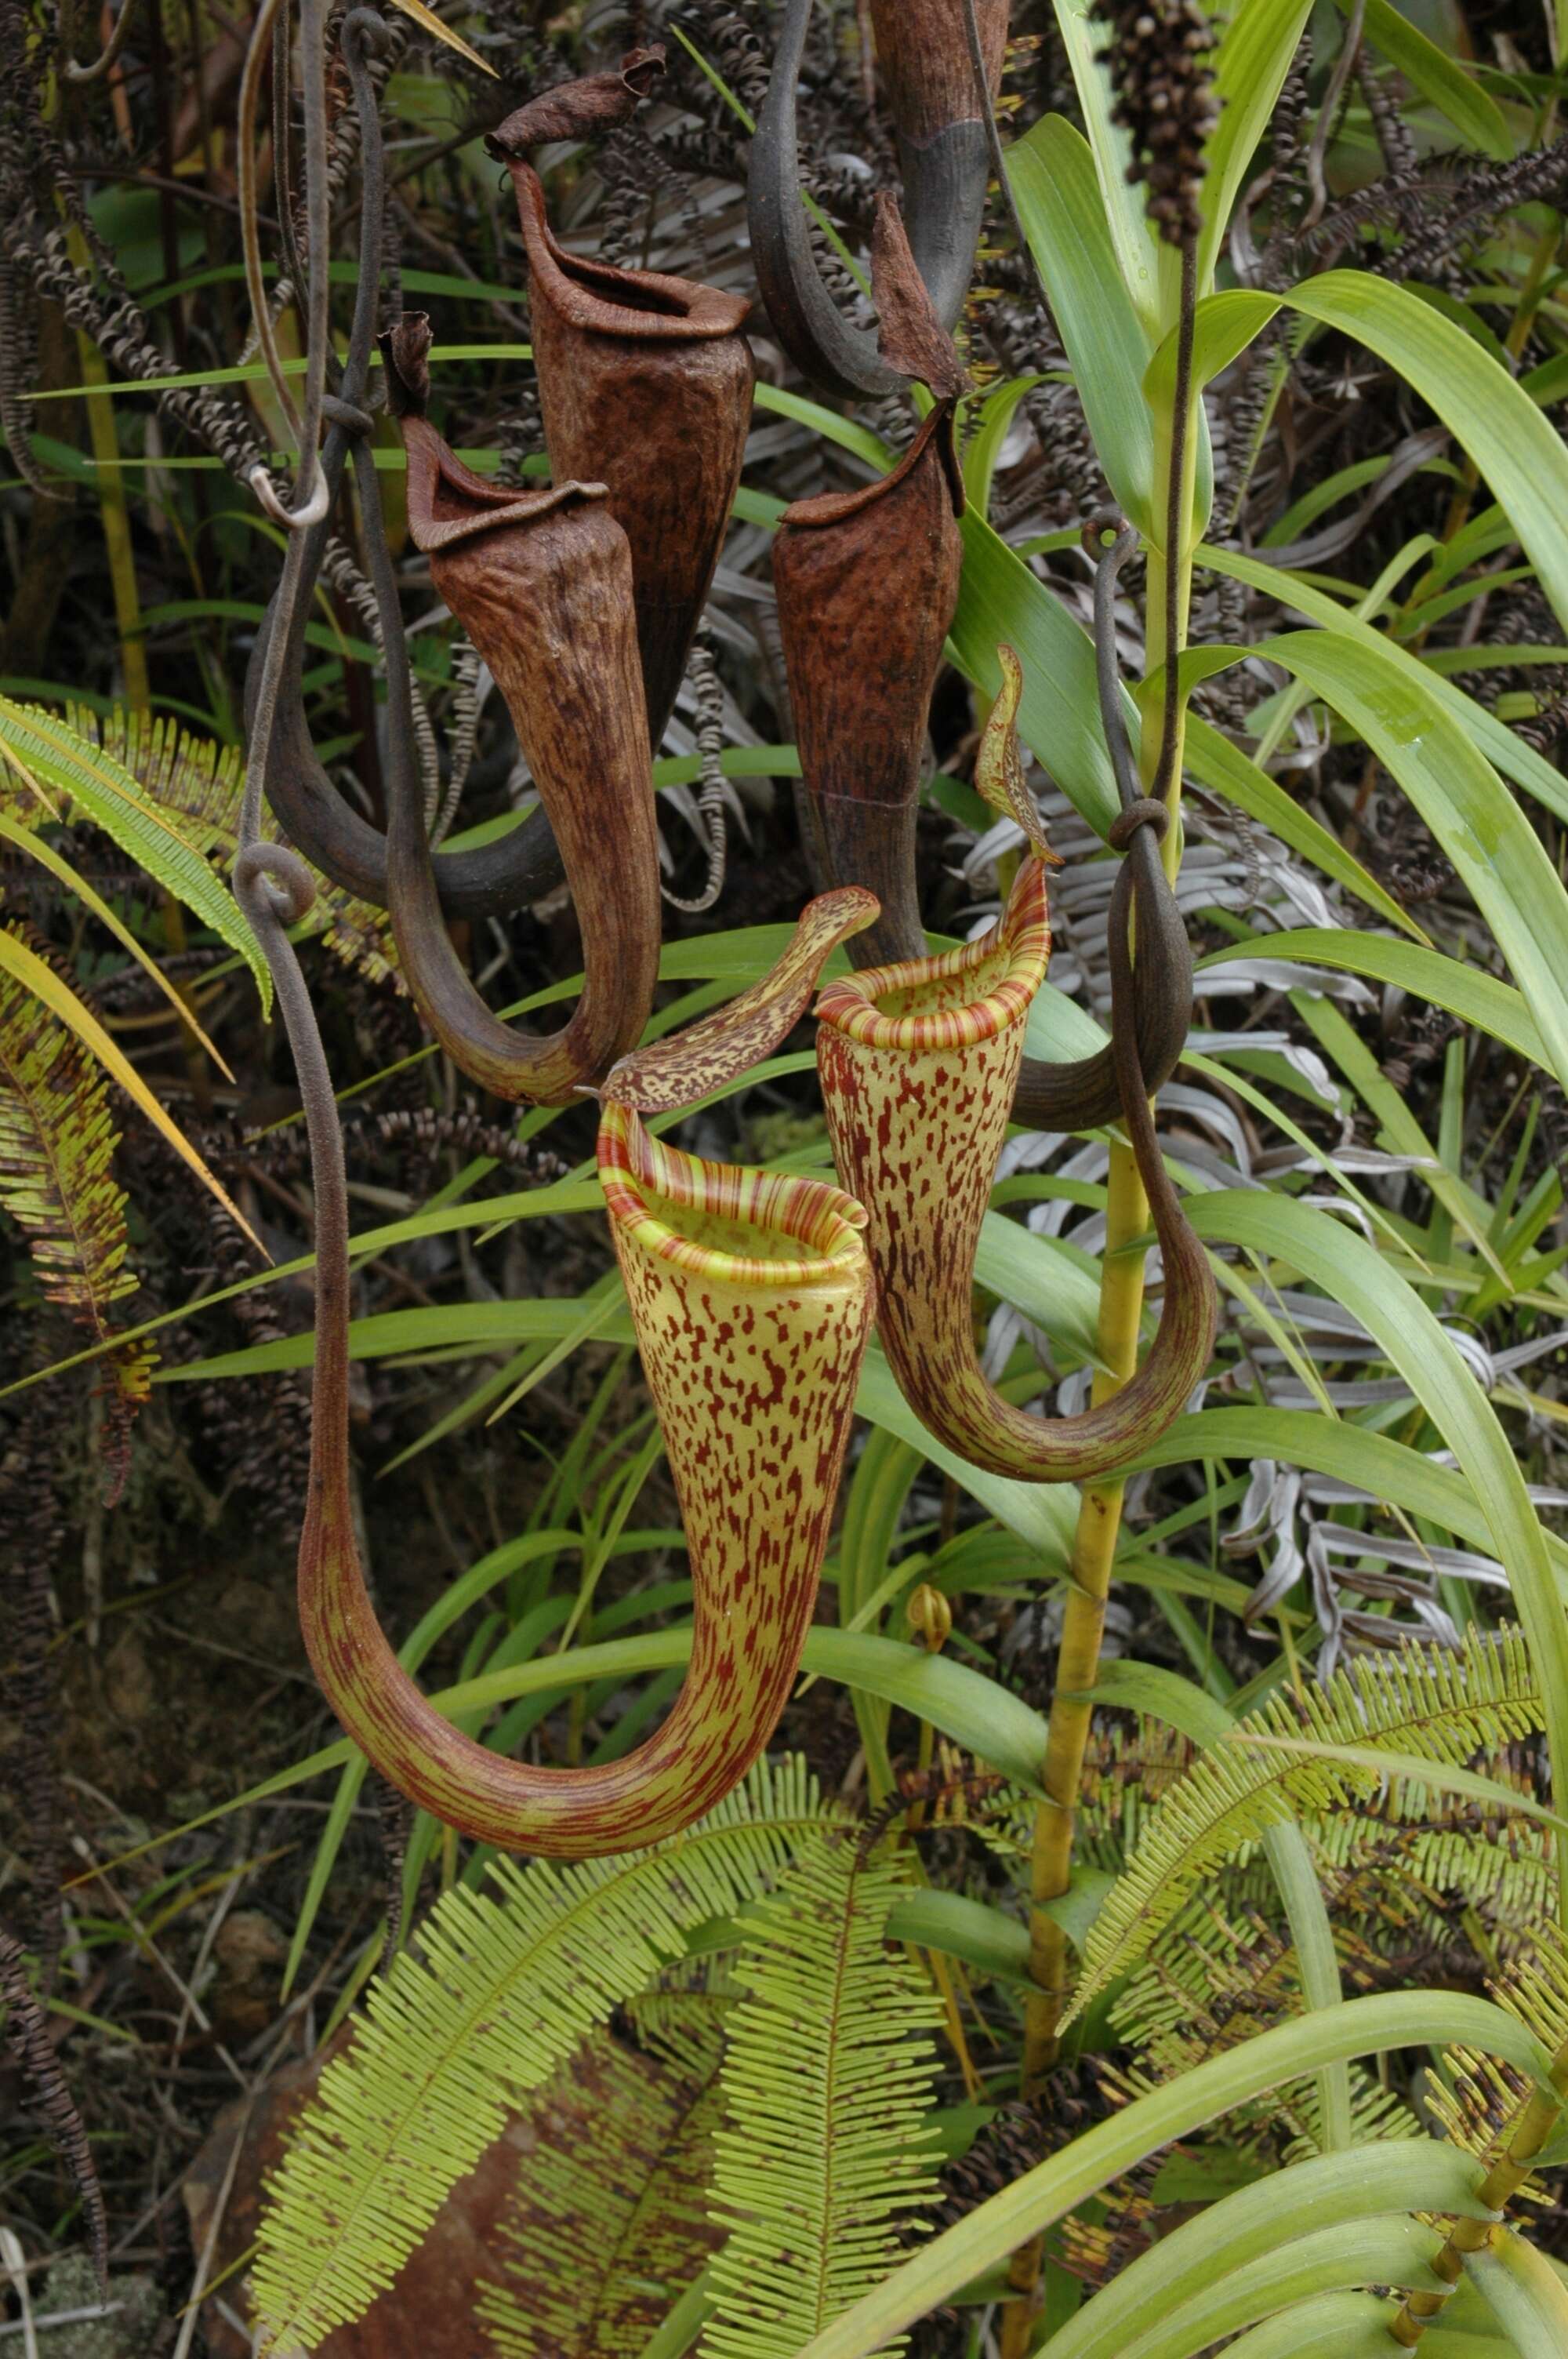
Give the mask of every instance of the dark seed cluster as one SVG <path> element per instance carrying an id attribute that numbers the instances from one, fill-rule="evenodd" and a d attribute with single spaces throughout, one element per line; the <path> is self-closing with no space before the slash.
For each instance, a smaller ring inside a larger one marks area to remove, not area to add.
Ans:
<path id="1" fill-rule="evenodd" d="M 1167 243 L 1180 244 L 1196 236 L 1200 226 L 1199 201 L 1204 149 L 1219 113 L 1207 60 L 1214 40 L 1209 24 L 1197 0 L 1097 0 L 1096 14 L 1110 27 L 1111 42 L 1105 53 L 1118 97 L 1113 119 L 1130 133 L 1134 153 L 1129 179 L 1148 184 L 1148 213 Z"/>

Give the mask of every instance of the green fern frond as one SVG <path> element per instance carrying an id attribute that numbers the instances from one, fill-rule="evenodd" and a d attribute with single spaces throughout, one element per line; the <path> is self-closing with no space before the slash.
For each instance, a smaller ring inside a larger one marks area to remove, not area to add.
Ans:
<path id="1" fill-rule="evenodd" d="M 1400 2141 L 1423 2136 L 1422 2125 L 1397 2090 L 1385 2086 L 1371 2071 L 1358 2062 L 1349 2067 L 1351 2144 L 1357 2147 L 1381 2140 Z M 1289 2105 L 1279 2109 L 1290 2133 L 1281 2158 L 1287 2166 L 1331 2150 L 1324 2127 L 1321 2081 L 1314 2075 L 1289 2091 Z"/>
<path id="2" fill-rule="evenodd" d="M 36 796 L 27 789 L 32 781 L 69 802 L 56 804 L 57 816 L 83 816 L 103 830 L 143 871 L 178 900 L 243 960 L 254 978 L 264 1008 L 271 1008 L 271 978 L 262 951 L 233 897 L 211 866 L 201 832 L 189 829 L 178 810 L 162 808 L 121 759 L 57 714 L 0 697 L 0 770 L 21 781 L 27 820 L 35 823 L 40 815 Z"/>
<path id="3" fill-rule="evenodd" d="M 73 727 L 126 769 L 165 812 L 177 813 L 204 853 L 228 871 L 236 852 L 238 818 L 244 783 L 244 760 L 239 749 L 221 746 L 169 722 L 118 708 L 105 718 L 74 707 L 67 716 Z M 345 964 L 376 984 L 393 980 L 401 988 L 390 921 L 384 912 L 346 892 L 314 871 L 317 898 L 304 922 L 307 934 L 317 937 Z"/>
<path id="4" fill-rule="evenodd" d="M 721 2105 L 717 2078 L 723 2051 L 723 2021 L 689 1995 L 670 1995 L 665 2017 L 676 2029 L 683 2066 L 628 2049 L 606 2032 L 594 2037 L 530 2109 L 518 2141 L 524 2148 L 515 2199 L 500 2224 L 502 2282 L 481 2288 L 477 2310 L 499 2359 L 634 2359 L 682 2289 L 701 2269 L 719 2238 L 708 2212 L 707 2191 Z"/>
<path id="5" fill-rule="evenodd" d="M 102 1343 L 112 1344 L 117 1328 L 113 1310 L 138 1283 L 127 1262 L 126 1198 L 112 1175 L 116 1141 L 104 1077 L 74 1035 L 12 974 L 0 967 L 0 1205 L 23 1231 L 42 1295 Z M 105 1363 L 114 1387 L 114 1440 L 122 1445 L 134 1409 L 148 1397 L 153 1347 L 145 1342 L 112 1349 Z M 15 939 L 25 940 L 18 928 L 5 929 Z"/>
<path id="6" fill-rule="evenodd" d="M 1471 1905 L 1494 1908 L 1504 1918 L 1533 1914 L 1552 1877 L 1552 1835 L 1544 1825 L 1521 1819 L 1503 1826 L 1449 1823 L 1406 1824 L 1391 1814 L 1373 1809 L 1329 1819 L 1311 1826 L 1311 1840 L 1322 1868 L 1349 1877 L 1383 1872 L 1411 1880 L 1430 1892 L 1452 1892 Z"/>
<path id="7" fill-rule="evenodd" d="M 405 1952 L 375 1984 L 350 2049 L 330 2066 L 271 2186 L 254 2280 L 254 2310 L 265 2324 L 263 2350 L 311 2344 L 358 2316 L 391 2280 L 427 2228 L 447 2191 L 502 2130 L 510 2101 L 546 2082 L 585 2038 L 683 1953 L 690 1929 L 732 1912 L 776 1878 L 801 1843 L 842 1822 L 798 1757 L 758 1765 L 745 1783 L 693 1829 L 649 1851 L 581 1864 L 492 1862 L 490 1892 L 456 1887 L 440 1899 L 422 1931 L 418 1957 Z"/>
<path id="8" fill-rule="evenodd" d="M 243 749 L 200 735 L 170 719 L 120 706 L 103 716 L 82 707 L 70 707 L 65 716 L 75 732 L 122 765 L 165 812 L 178 813 L 189 823 L 188 834 L 209 857 L 217 853 L 227 862 L 234 851 L 238 806 L 243 797 L 245 769 Z"/>
<path id="9" fill-rule="evenodd" d="M 1205 1753 L 1153 1813 L 1128 1869 L 1112 1888 L 1091 1930 L 1073 2012 L 1077 2015 L 1106 1985 L 1138 1964 L 1217 1865 L 1289 1818 L 1339 1808 L 1350 1794 L 1375 1791 L 1377 1774 L 1294 1753 L 1281 1754 L 1228 1738 Z M 1408 1647 L 1339 1673 L 1328 1688 L 1308 1687 L 1298 1709 L 1287 1691 L 1237 1724 L 1236 1739 L 1254 1734 L 1422 1756 L 1450 1766 L 1541 1728 L 1540 1699 L 1527 1649 L 1517 1629 L 1493 1638 L 1471 1635 L 1461 1653 Z"/>
<path id="10" fill-rule="evenodd" d="M 1488 2165 L 1508 2150 L 1525 2108 L 1536 2094 L 1535 2082 L 1489 2056 L 1457 2047 L 1444 2052 L 1442 2073 L 1428 2073 L 1428 2101 L 1451 2139 Z M 1513 1960 L 1490 1985 L 1494 2000 L 1523 2023 L 1553 2059 L 1568 2055 L 1568 1949 L 1556 1924 L 1543 1924 L 1530 1955 Z"/>
<path id="11" fill-rule="evenodd" d="M 886 1948 L 888 1910 L 909 1887 L 896 1854 L 862 1854 L 850 1840 L 812 1844 L 777 1894 L 751 1914 L 733 1972 L 740 1989 L 722 2078 L 729 2126 L 719 2134 L 713 2190 L 717 2213 L 730 2233 L 711 2270 L 717 2311 L 703 2339 L 704 2359 L 791 2359 L 897 2264 L 901 2224 L 935 2194 L 934 2149 L 925 2125 L 932 2101 L 936 2054 L 927 2032 L 942 2014 L 929 1984 L 903 1952 Z"/>
<path id="12" fill-rule="evenodd" d="M 1122 2085 L 1130 2097 L 1180 2080 L 1215 2055 L 1232 2049 L 1303 2010 L 1305 2004 L 1296 1951 L 1286 1932 L 1253 1914 L 1237 1915 L 1205 1899 L 1172 1921 L 1115 2005 L 1114 2020 L 1119 2038 L 1135 2051 L 1136 2062 L 1123 2070 Z M 1232 2115 L 1229 2134 L 1241 2147 L 1291 2160 L 1325 2150 L 1319 2079 L 1311 2076 Z M 1351 2065 L 1349 2078 L 1355 2143 L 1421 2135 L 1421 2126 L 1403 2102 L 1359 2065 Z M 1232 1869 L 1224 1876 L 1224 1891 L 1250 1881 L 1247 1869 Z M 1357 1947 L 1354 1931 L 1341 1934 L 1342 1946 Z M 1258 1879 L 1266 1890 L 1272 1877 Z"/>
<path id="13" fill-rule="evenodd" d="M 688 1969 L 685 1987 L 659 1987 L 630 2000 L 622 2012 L 639 2045 L 650 2049 L 676 2070 L 698 2077 L 706 2068 L 707 2060 L 721 2048 L 735 1992 L 733 1984 L 719 1973 L 717 1960 L 704 1967 L 699 1983 L 690 1981 Z"/>

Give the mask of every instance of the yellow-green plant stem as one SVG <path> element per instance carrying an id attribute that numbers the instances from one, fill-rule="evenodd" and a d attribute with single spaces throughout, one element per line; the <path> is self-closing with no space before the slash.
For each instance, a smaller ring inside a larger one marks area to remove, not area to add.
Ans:
<path id="1" fill-rule="evenodd" d="M 1032 1978 L 1035 1985 L 1027 2005 L 1023 2081 L 1028 2094 L 1055 2060 L 1057 2029 L 1066 1992 L 1066 1936 L 1038 1904 L 1062 1897 L 1069 1886 L 1076 1809 L 1092 1709 L 1087 1699 L 1098 1678 L 1100 1644 L 1121 1513 L 1123 1484 L 1113 1480 L 1086 1487 L 1080 1507 L 1043 1780 L 1047 1799 L 1037 1814 L 1033 1862 Z M 1144 1258 L 1129 1248 L 1147 1231 L 1150 1209 L 1129 1149 L 1113 1141 L 1108 1181 L 1107 1234 L 1098 1317 L 1098 1343 L 1102 1366 L 1093 1391 L 1097 1402 L 1120 1389 L 1135 1371 L 1144 1289 Z M 1192 571 L 1190 527 L 1174 557 L 1173 582 L 1163 553 L 1151 551 L 1148 567 L 1147 675 L 1152 679 L 1184 643 Z M 1185 464 L 1182 514 L 1190 518 L 1196 437 L 1180 433 L 1173 411 L 1156 420 L 1167 476 L 1179 441 Z M 1161 766 L 1162 730 L 1159 698 L 1144 698 L 1140 765 L 1146 783 L 1152 785 Z M 1168 798 L 1174 822 L 1178 816 L 1185 709 L 1179 704 Z M 1173 822 L 1162 850 L 1173 882 L 1180 856 L 1180 828 Z M 1167 647 L 1172 588 L 1176 631 L 1174 647 Z"/>
<path id="2" fill-rule="evenodd" d="M 1568 2094 L 1568 2048 L 1564 2046 L 1553 2056 L 1549 2086 L 1538 2088 L 1528 2101 L 1507 2150 L 1493 2165 L 1477 2192 L 1477 2201 L 1494 2214 L 1501 2214 L 1525 2184 L 1561 2117 Z M 1465 2256 L 1487 2249 L 1497 2234 L 1497 2221 L 1480 2217 L 1466 2217 L 1454 2220 L 1445 2245 L 1430 2267 L 1451 2289 L 1460 2282 Z M 1390 2330 L 1393 2343 L 1412 2350 L 1450 2297 L 1445 2293 L 1418 2292 L 1410 2294 Z"/>
<path id="3" fill-rule="evenodd" d="M 85 403 L 96 474 L 101 519 L 118 631 L 125 701 L 132 709 L 145 713 L 150 707 L 150 685 L 135 572 L 134 551 L 115 426 L 114 400 L 107 391 L 88 393 Z M 103 356 L 91 341 L 79 332 L 78 340 L 83 384 L 108 388 L 109 374 Z"/>
<path id="4" fill-rule="evenodd" d="M 1022 2082 L 1024 2097 L 1033 2096 L 1058 2058 L 1060 2025 L 1069 1993 L 1067 1936 L 1044 1908 L 1070 1889 L 1076 1822 L 1107 1607 L 1121 1517 L 1124 1484 L 1110 1479 L 1086 1486 L 1082 1495 L 1042 1778 L 1044 1798 L 1036 1810 L 1032 1857 L 1030 1991 L 1026 2000 Z M 1197 436 L 1186 429 L 1184 389 L 1156 413 L 1153 422 L 1170 548 L 1148 552 L 1145 688 L 1141 695 L 1141 776 L 1152 790 L 1163 767 L 1168 773 L 1165 793 L 1173 821 L 1162 848 L 1167 873 L 1174 880 L 1180 859 L 1179 809 L 1184 734 L 1184 701 L 1178 698 L 1173 715 L 1173 745 L 1166 747 L 1162 672 L 1185 645 L 1195 534 L 1192 523 Z M 1098 1323 L 1100 1365 L 1092 1392 L 1096 1404 L 1120 1390 L 1136 1371 L 1144 1289 L 1144 1256 L 1131 1248 L 1149 1228 L 1149 1206 L 1130 1149 L 1113 1139 L 1108 1179 L 1107 1228 Z M 1023 2359 L 1030 2347 L 1044 2244 L 1038 2239 L 1014 2255 L 1000 2332 L 1001 2359 Z"/>

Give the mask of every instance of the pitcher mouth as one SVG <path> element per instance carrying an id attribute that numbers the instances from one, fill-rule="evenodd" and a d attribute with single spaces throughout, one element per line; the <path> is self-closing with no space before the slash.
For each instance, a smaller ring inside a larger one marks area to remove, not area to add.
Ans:
<path id="1" fill-rule="evenodd" d="M 1022 864 L 1007 908 L 996 925 L 978 940 L 939 956 L 900 962 L 837 980 L 825 988 L 816 1002 L 816 1019 L 867 1048 L 906 1054 L 980 1045 L 1023 1023 L 1046 973 L 1051 945 L 1045 867 L 1033 857 Z"/>
<path id="2" fill-rule="evenodd" d="M 532 524 L 553 514 L 607 499 L 603 484 L 570 481 L 529 491 L 503 487 L 473 472 L 455 456 L 435 428 L 423 418 L 413 414 L 400 422 L 407 460 L 407 504 L 410 535 L 420 552 L 434 555 L 507 527 Z"/>
<path id="3" fill-rule="evenodd" d="M 890 496 L 916 472 L 935 441 L 956 516 L 965 514 L 968 495 L 954 441 L 955 400 L 950 397 L 935 405 L 925 419 L 902 458 L 888 473 L 867 484 L 847 491 L 820 494 L 792 502 L 779 521 L 793 529 L 821 529 L 843 522 Z"/>
<path id="4" fill-rule="evenodd" d="M 861 1279 L 869 1265 L 861 1233 L 869 1217 L 859 1201 L 827 1181 L 711 1162 L 670 1147 L 650 1135 L 634 1111 L 608 1099 L 602 1106 L 598 1146 L 599 1176 L 610 1217 L 642 1251 L 703 1277 L 741 1289 L 795 1290 Z"/>
<path id="5" fill-rule="evenodd" d="M 625 270 L 610 264 L 569 254 L 558 244 L 549 222 L 542 183 L 531 166 L 520 160 L 510 163 L 531 272 L 539 279 L 553 307 L 575 328 L 647 342 L 713 340 L 738 333 L 750 310 L 750 299 L 667 274 Z"/>

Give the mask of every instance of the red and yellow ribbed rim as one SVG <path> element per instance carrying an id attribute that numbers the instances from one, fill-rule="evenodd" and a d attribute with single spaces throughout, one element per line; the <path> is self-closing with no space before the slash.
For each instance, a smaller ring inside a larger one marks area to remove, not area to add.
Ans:
<path id="1" fill-rule="evenodd" d="M 907 1054 L 979 1045 L 1023 1022 L 1045 976 L 1051 948 L 1046 870 L 1040 859 L 1029 858 L 1022 864 L 1006 910 L 995 928 L 976 941 L 940 956 L 890 964 L 832 982 L 818 997 L 816 1018 L 865 1047 Z M 998 979 L 973 999 L 924 1009 L 906 1003 L 926 989 L 950 1000 L 952 984 L 1001 962 Z M 904 1010 L 888 1013 L 877 1003 L 895 995 L 906 1000 Z"/>
<path id="2" fill-rule="evenodd" d="M 741 1289 L 786 1288 L 792 1293 L 859 1277 L 866 1267 L 865 1211 L 856 1201 L 827 1181 L 717 1163 L 687 1154 L 651 1136 L 633 1110 L 609 1100 L 602 1107 L 598 1147 L 598 1171 L 610 1218 L 642 1252 L 712 1281 Z M 719 1232 L 751 1232 L 775 1250 L 747 1254 L 692 1234 L 677 1223 L 684 1213 Z"/>

